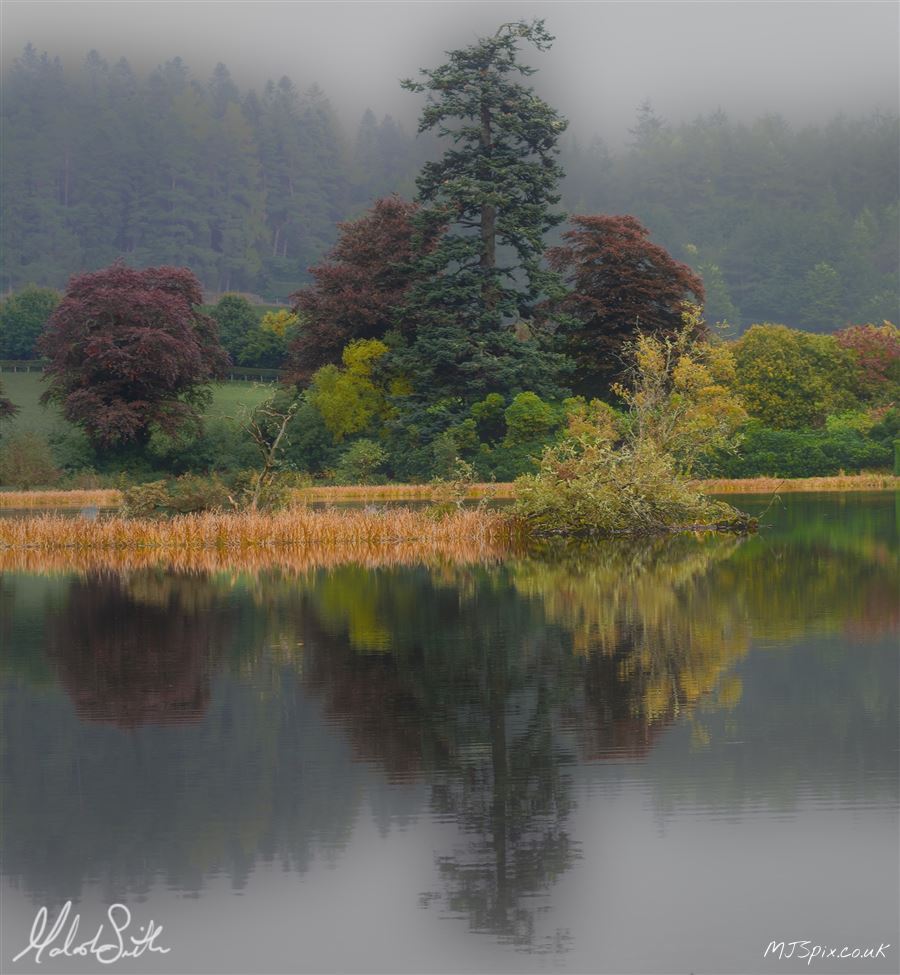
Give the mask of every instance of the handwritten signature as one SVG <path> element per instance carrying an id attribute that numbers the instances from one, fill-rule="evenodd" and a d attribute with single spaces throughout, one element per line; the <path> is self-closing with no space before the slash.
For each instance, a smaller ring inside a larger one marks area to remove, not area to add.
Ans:
<path id="1" fill-rule="evenodd" d="M 81 918 L 79 913 L 69 920 L 72 908 L 71 900 L 63 905 L 55 922 L 48 932 L 48 909 L 43 905 L 37 912 L 32 926 L 28 945 L 11 960 L 15 962 L 34 951 L 34 963 L 40 964 L 45 952 L 48 958 L 94 956 L 98 962 L 105 965 L 112 964 L 124 958 L 136 958 L 147 952 L 168 953 L 171 949 L 155 944 L 162 932 L 162 925 L 157 926 L 152 919 L 147 925 L 137 928 L 138 936 L 124 934 L 132 923 L 132 914 L 128 907 L 120 903 L 112 904 L 107 911 L 107 918 L 112 931 L 111 935 L 104 935 L 104 923 L 100 924 L 92 938 L 82 941 L 77 940 Z"/>

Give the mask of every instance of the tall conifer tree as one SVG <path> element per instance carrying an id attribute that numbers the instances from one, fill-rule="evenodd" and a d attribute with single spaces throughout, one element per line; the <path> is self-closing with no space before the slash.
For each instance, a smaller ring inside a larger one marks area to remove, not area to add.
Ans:
<path id="1" fill-rule="evenodd" d="M 426 163 L 417 181 L 424 223 L 445 223 L 448 228 L 434 251 L 421 257 L 420 283 L 412 289 L 405 310 L 404 332 L 413 338 L 403 359 L 404 371 L 417 377 L 417 388 L 429 397 L 471 401 L 494 389 L 532 389 L 551 394 L 558 391 L 555 381 L 564 362 L 546 350 L 537 336 L 526 336 L 517 325 L 537 300 L 554 288 L 557 279 L 541 266 L 544 233 L 564 219 L 551 208 L 560 200 L 556 189 L 563 172 L 557 162 L 557 142 L 567 123 L 521 81 L 535 70 L 519 61 L 519 42 L 526 41 L 542 52 L 553 42 L 540 20 L 502 25 L 497 32 L 467 48 L 449 52 L 447 63 L 433 70 L 422 69 L 422 81 L 404 80 L 403 88 L 429 96 L 419 124 L 419 132 L 433 131 L 449 145 L 439 160 Z"/>

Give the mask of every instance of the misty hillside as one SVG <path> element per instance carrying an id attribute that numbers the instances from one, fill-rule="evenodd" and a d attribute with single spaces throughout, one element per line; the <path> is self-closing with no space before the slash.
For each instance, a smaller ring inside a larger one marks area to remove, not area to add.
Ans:
<path id="1" fill-rule="evenodd" d="M 410 198 L 415 192 L 414 178 L 434 143 L 368 111 L 353 132 L 342 131 L 325 93 L 315 88 L 301 93 L 286 76 L 259 91 L 239 89 L 221 64 L 209 79 L 198 79 L 180 58 L 167 62 L 147 77 L 135 74 L 124 59 L 110 63 L 91 51 L 77 71 L 64 71 L 59 62 L 28 47 L 2 78 L 2 262 L 0 286 L 4 291 L 31 283 L 61 287 L 72 273 L 106 266 L 121 254 L 133 265 L 188 265 L 211 293 L 241 291 L 280 301 L 308 280 L 306 270 L 334 243 L 337 222 L 358 214 L 375 199 L 396 191 Z M 752 322 L 777 321 L 816 330 L 831 330 L 846 323 L 895 319 L 898 300 L 898 119 L 884 115 L 836 119 L 825 127 L 793 128 L 776 115 L 741 125 L 720 113 L 670 127 L 647 104 L 637 111 L 631 141 L 624 150 L 609 151 L 601 141 L 570 132 L 561 159 L 567 174 L 562 205 L 570 213 L 633 213 L 649 227 L 655 240 L 702 274 L 708 293 L 708 316 L 744 327 Z"/>

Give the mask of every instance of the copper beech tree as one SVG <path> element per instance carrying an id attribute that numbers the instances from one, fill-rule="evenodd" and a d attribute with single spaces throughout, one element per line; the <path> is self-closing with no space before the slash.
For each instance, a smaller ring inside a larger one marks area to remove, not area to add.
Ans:
<path id="1" fill-rule="evenodd" d="M 701 305 L 706 298 L 702 281 L 688 266 L 673 259 L 664 248 L 651 242 L 648 231 L 634 216 L 582 215 L 571 217 L 572 227 L 562 235 L 565 244 L 548 250 L 548 264 L 564 276 L 570 291 L 565 298 L 545 307 L 545 313 L 564 313 L 568 352 L 577 365 L 573 384 L 579 393 L 596 395 L 604 392 L 623 369 L 622 352 L 638 333 L 674 336 L 681 326 L 685 301 Z"/>
<path id="2" fill-rule="evenodd" d="M 197 423 L 210 394 L 207 384 L 222 374 L 228 359 L 219 342 L 216 323 L 197 309 L 203 299 L 199 282 L 188 268 L 159 267 L 136 270 L 118 262 L 106 269 L 73 277 L 63 299 L 51 317 L 39 342 L 40 351 L 51 360 L 45 372 L 50 384 L 42 399 L 59 403 L 66 418 L 83 428 L 96 447 L 107 450 L 145 443 L 154 427 L 172 436 Z"/>
<path id="3" fill-rule="evenodd" d="M 297 336 L 291 344 L 287 366 L 291 379 L 305 385 L 320 366 L 340 363 L 343 349 L 351 340 L 379 339 L 397 323 L 397 312 L 416 276 L 413 266 L 413 256 L 433 250 L 440 227 L 433 228 L 424 239 L 419 239 L 415 219 L 420 207 L 395 195 L 375 202 L 372 208 L 357 220 L 341 223 L 339 239 L 325 261 L 309 270 L 314 283 L 292 295 L 294 310 L 302 321 Z"/>

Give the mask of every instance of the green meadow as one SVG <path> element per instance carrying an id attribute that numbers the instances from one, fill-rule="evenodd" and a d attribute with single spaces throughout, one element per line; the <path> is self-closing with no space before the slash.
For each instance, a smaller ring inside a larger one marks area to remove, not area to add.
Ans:
<path id="1" fill-rule="evenodd" d="M 10 372 L 4 370 L 0 376 L 5 394 L 20 410 L 6 428 L 8 432 L 29 430 L 46 435 L 72 426 L 63 418 L 57 405 L 43 406 L 39 399 L 46 386 L 39 372 Z M 241 381 L 231 381 L 212 385 L 213 399 L 205 415 L 210 418 L 236 415 L 244 408 L 251 408 L 261 402 L 271 390 L 271 384 Z"/>

